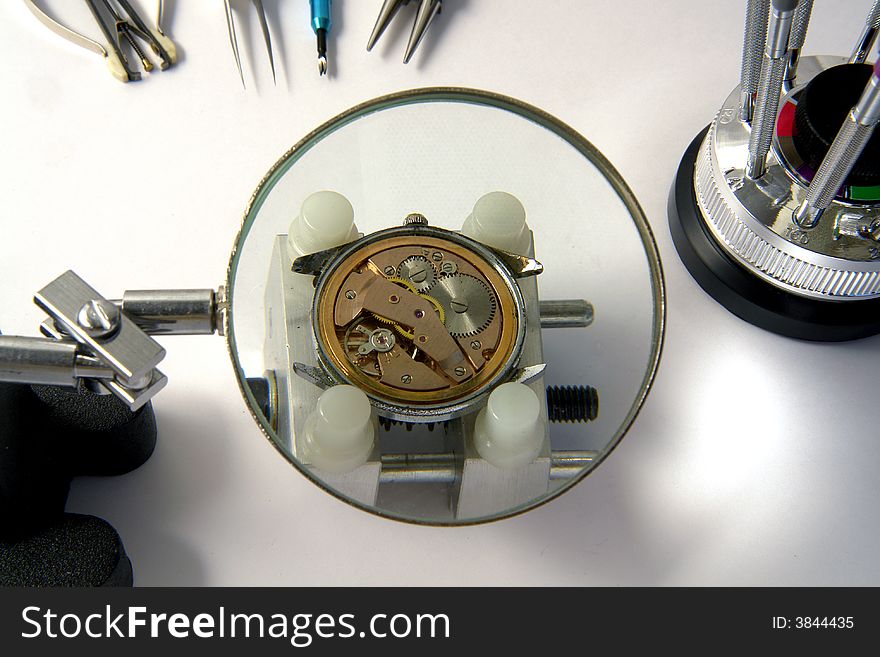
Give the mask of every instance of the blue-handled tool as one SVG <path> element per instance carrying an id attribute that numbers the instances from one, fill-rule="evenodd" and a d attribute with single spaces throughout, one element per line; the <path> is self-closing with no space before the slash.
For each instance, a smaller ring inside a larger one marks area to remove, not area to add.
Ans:
<path id="1" fill-rule="evenodd" d="M 326 75 L 328 69 L 327 46 L 327 38 L 330 32 L 332 25 L 331 14 L 332 0 L 310 0 L 311 12 L 311 24 L 317 38 L 318 64 L 318 70 L 320 75 Z"/>

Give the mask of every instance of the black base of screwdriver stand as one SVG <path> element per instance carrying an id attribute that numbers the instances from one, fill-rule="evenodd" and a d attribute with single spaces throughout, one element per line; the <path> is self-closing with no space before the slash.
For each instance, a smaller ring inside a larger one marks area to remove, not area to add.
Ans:
<path id="1" fill-rule="evenodd" d="M 733 314 L 758 327 L 784 336 L 810 341 L 837 342 L 864 338 L 880 333 L 880 299 L 842 302 L 814 300 L 788 293 L 752 274 L 727 255 L 710 234 L 696 201 L 694 186 L 694 173 L 697 154 L 708 129 L 697 136 L 685 152 L 670 193 L 668 208 L 671 235 L 681 260 L 692 276 L 705 291 Z"/>
<path id="2" fill-rule="evenodd" d="M 72 391 L 54 387 L 0 383 L 0 586 L 131 586 L 133 582 L 132 568 L 119 535 L 111 525 L 96 517 L 64 513 L 72 477 L 80 475 L 113 476 L 134 470 L 149 458 L 156 444 L 157 428 L 151 404 L 133 412 L 114 396 Z"/>

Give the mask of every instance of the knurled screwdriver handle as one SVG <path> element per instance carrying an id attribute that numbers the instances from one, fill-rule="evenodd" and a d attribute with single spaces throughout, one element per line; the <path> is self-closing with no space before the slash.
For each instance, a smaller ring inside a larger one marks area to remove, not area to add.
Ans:
<path id="1" fill-rule="evenodd" d="M 754 96 L 757 90 L 766 37 L 769 12 L 770 0 L 747 0 L 745 30 L 743 47 L 741 73 L 741 120 L 746 121 L 751 121 L 754 107 Z"/>
<path id="2" fill-rule="evenodd" d="M 866 19 L 862 32 L 850 58 L 850 63 L 864 63 L 870 53 L 870 51 L 880 29 L 880 0 L 875 1 Z"/>
<path id="3" fill-rule="evenodd" d="M 749 145 L 749 154 L 746 173 L 749 178 L 758 179 L 764 174 L 766 167 L 766 158 L 771 145 L 782 88 L 782 81 L 786 66 L 788 46 L 794 11 L 798 4 L 797 0 L 773 0 L 768 27 L 768 32 L 758 86 L 755 111 Z"/>

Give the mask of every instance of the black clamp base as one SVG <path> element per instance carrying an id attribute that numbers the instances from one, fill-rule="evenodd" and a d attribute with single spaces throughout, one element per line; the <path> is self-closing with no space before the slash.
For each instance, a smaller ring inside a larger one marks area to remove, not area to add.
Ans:
<path id="1" fill-rule="evenodd" d="M 37 587 L 131 587 L 133 583 L 133 569 L 118 533 L 108 522 L 93 516 L 65 513 L 50 524 L 20 540 L 0 542 L 0 586 Z"/>
<path id="2" fill-rule="evenodd" d="M 680 258 L 692 276 L 706 292 L 733 314 L 758 327 L 784 336 L 810 341 L 837 342 L 866 338 L 880 333 L 880 299 L 839 302 L 810 299 L 783 291 L 748 271 L 728 255 L 711 236 L 697 204 L 693 182 L 696 158 L 706 133 L 705 128 L 692 142 L 684 154 L 670 193 L 668 208 L 670 231 Z"/>
<path id="3" fill-rule="evenodd" d="M 136 469 L 150 457 L 156 444 L 158 426 L 150 403 L 133 412 L 116 397 L 53 387 L 0 383 L 0 586 L 131 586 L 133 582 L 132 568 L 118 533 L 106 522 L 96 517 L 64 513 L 71 479 L 79 475 L 114 476 Z"/>

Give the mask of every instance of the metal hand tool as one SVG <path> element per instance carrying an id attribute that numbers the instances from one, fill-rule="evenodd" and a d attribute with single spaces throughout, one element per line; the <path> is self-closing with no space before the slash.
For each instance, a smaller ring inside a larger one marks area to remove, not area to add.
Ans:
<path id="1" fill-rule="evenodd" d="M 228 31 L 230 42 L 233 52 L 236 65 L 242 84 L 243 88 L 246 88 L 241 61 L 240 53 L 236 33 L 233 8 L 230 0 L 224 0 Z M 273 78 L 273 82 L 276 82 L 276 74 L 273 51 L 270 32 L 262 0 L 251 0 L 256 11 L 263 35 L 267 51 Z"/>
<path id="2" fill-rule="evenodd" d="M 440 12 L 442 7 L 442 0 L 420 0 L 415 20 L 406 48 L 404 59 L 404 63 L 408 63 L 425 35 L 430 24 Z M 383 4 L 367 45 L 367 50 L 370 51 L 388 26 L 400 8 L 405 5 L 409 4 L 410 0 L 384 0 Z"/>
<path id="3" fill-rule="evenodd" d="M 131 66 L 122 48 L 122 41 L 126 42 L 147 72 L 154 70 L 154 65 L 140 46 L 136 38 L 147 44 L 159 60 L 160 69 L 165 70 L 177 62 L 176 44 L 162 32 L 160 25 L 163 8 L 162 0 L 158 1 L 158 18 L 155 27 L 150 27 L 126 0 L 85 0 L 110 48 L 69 28 L 48 15 L 34 0 L 25 0 L 26 5 L 41 22 L 52 31 L 75 44 L 97 53 L 105 57 L 112 75 L 123 82 L 141 80 L 141 73 Z"/>

